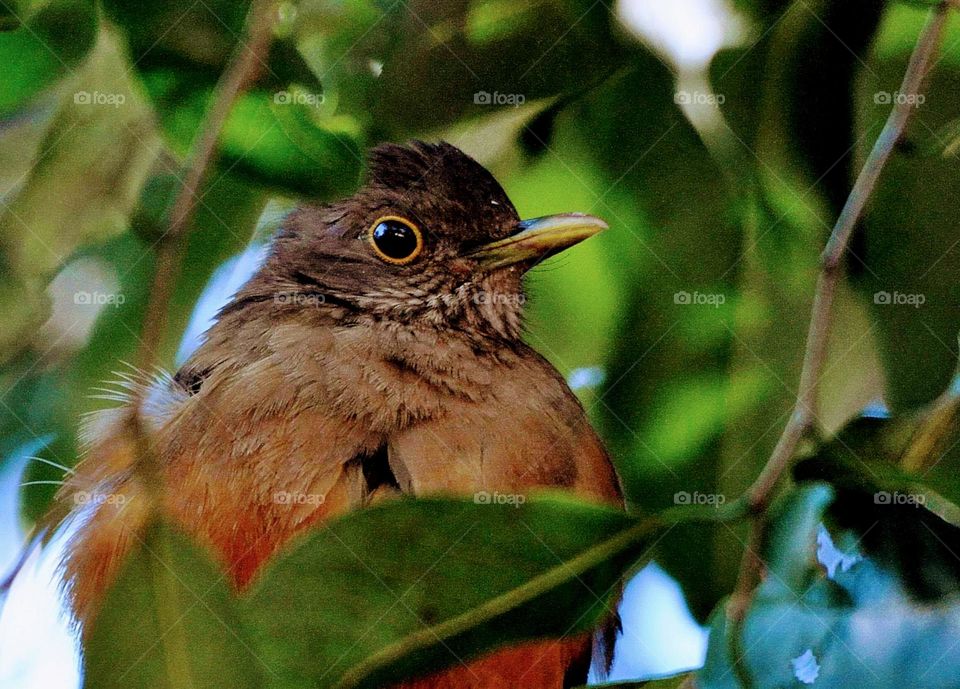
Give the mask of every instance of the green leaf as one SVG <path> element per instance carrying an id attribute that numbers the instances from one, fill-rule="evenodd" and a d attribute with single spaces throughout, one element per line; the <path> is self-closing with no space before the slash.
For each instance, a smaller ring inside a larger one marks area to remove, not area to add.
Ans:
<path id="1" fill-rule="evenodd" d="M 501 23 L 498 31 L 477 31 L 477 24 L 466 16 L 470 3 L 437 4 L 423 0 L 416 0 L 408 6 L 393 5 L 394 11 L 379 26 L 396 38 L 385 54 L 375 56 L 384 62 L 382 75 L 366 90 L 366 109 L 372 114 L 370 129 L 391 138 L 401 138 L 419 132 L 429 131 L 469 117 L 488 113 L 498 106 L 477 99 L 482 93 L 511 95 L 529 102 L 563 93 L 579 93 L 587 86 L 595 84 L 622 66 L 626 51 L 614 28 L 609 7 L 584 0 L 557 0 L 517 3 L 510 9 L 511 19 Z M 494 10 L 487 17 L 508 9 L 504 4 L 490 9 L 491 3 L 473 3 L 472 13 Z M 514 100 L 500 104 L 501 109 L 512 107 Z M 341 93 L 347 93 L 348 83 L 340 84 Z"/>
<path id="2" fill-rule="evenodd" d="M 274 39 L 259 79 L 237 99 L 220 134 L 217 162 L 221 174 L 230 174 L 283 194 L 325 200 L 354 191 L 363 161 L 360 128 L 348 117 L 329 117 L 335 107 L 286 31 Z M 218 78 L 238 44 L 250 3 L 219 0 L 210 3 L 174 2 L 154 4 L 146 12 L 141 4 L 124 0 L 110 0 L 105 5 L 108 15 L 125 31 L 134 64 L 157 111 L 163 131 L 174 150 L 185 155 L 201 127 Z"/>
<path id="3" fill-rule="evenodd" d="M 293 194 L 323 200 L 351 193 L 359 183 L 363 156 L 359 130 L 347 119 L 318 121 L 308 105 L 282 104 L 268 94 L 255 94 L 242 99 L 231 114 L 221 136 L 222 165 L 232 169 L 233 173 L 246 176 L 252 180 L 270 188 L 283 190 Z"/>
<path id="4" fill-rule="evenodd" d="M 865 0 L 838 3 L 825 0 L 795 3 L 771 21 L 769 38 L 758 47 L 743 47 L 737 58 L 750 48 L 766 53 L 760 73 L 749 75 L 720 61 L 713 73 L 717 78 L 716 88 L 721 92 L 731 86 L 731 100 L 749 99 L 759 109 L 755 139 L 745 139 L 755 151 L 744 151 L 747 160 L 752 161 L 771 204 L 789 214 L 822 240 L 814 244 L 819 248 L 845 202 L 858 167 L 850 149 L 855 145 L 854 106 L 851 96 L 863 65 L 862 58 L 873 38 L 882 14 L 883 4 Z M 764 81 L 763 98 L 756 99 L 755 78 Z M 732 108 L 744 107 L 744 102 L 728 103 Z M 737 77 L 749 81 L 732 84 Z M 749 69 L 749 62 L 738 69 Z"/>
<path id="5" fill-rule="evenodd" d="M 794 474 L 800 480 L 818 479 L 828 480 L 847 489 L 872 493 L 882 506 L 886 499 L 894 500 L 898 494 L 904 497 L 911 496 L 948 523 L 960 527 L 960 450 L 956 447 L 960 436 L 960 397 L 949 393 L 923 413 L 889 419 L 860 418 L 851 423 L 810 457 L 795 467 Z"/>
<path id="6" fill-rule="evenodd" d="M 74 81 L 78 95 L 90 96 L 99 91 L 116 97 L 116 104 L 95 103 L 72 95 L 65 98 L 39 148 L 39 154 L 21 180 L 15 196 L 7 201 L 0 216 L 0 230 L 7 236 L 20 236 L 19 244 L 10 259 L 17 273 L 24 276 L 49 275 L 79 246 L 123 231 L 149 167 L 157 155 L 159 143 L 152 125 L 150 113 L 136 96 L 129 80 L 116 73 L 122 64 L 116 44 L 105 38 Z"/>
<path id="7" fill-rule="evenodd" d="M 220 170 L 281 193 L 324 200 L 351 193 L 358 185 L 363 162 L 362 133 L 350 119 L 325 117 L 322 110 L 306 103 L 288 102 L 288 95 L 301 93 L 297 90 L 273 93 L 258 89 L 241 94 L 234 105 L 221 132 L 217 159 Z M 179 81 L 163 79 L 158 72 L 149 77 L 148 86 L 157 102 L 162 124 L 172 146 L 179 151 L 186 153 L 202 122 L 213 91 L 209 88 L 181 91 Z"/>
<path id="8" fill-rule="evenodd" d="M 134 68 L 146 76 L 157 70 L 174 70 L 183 87 L 211 88 L 244 37 L 245 20 L 251 5 L 250 0 L 207 0 L 201 3 L 194 3 L 187 0 L 174 0 L 146 5 L 135 0 L 104 0 L 103 5 L 106 15 L 125 33 Z M 294 81 L 319 91 L 319 84 L 288 34 L 284 33 L 275 37 L 256 84 L 281 89 Z"/>
<path id="9" fill-rule="evenodd" d="M 109 590 L 84 647 L 84 689 L 221 689 L 225 687 L 240 689 L 259 689 L 264 685 L 260 665 L 243 636 L 235 601 L 230 594 L 226 577 L 204 552 L 173 528 L 161 522 L 152 522 L 141 535 L 136 535 L 134 548 L 113 586 Z"/>
<path id="10" fill-rule="evenodd" d="M 626 52 L 623 37 L 606 6 L 578 0 L 526 1 L 509 3 L 498 0 L 444 3 L 415 0 L 404 4 L 363 1 L 347 3 L 309 0 L 301 4 L 293 26 L 299 46 L 315 73 L 323 79 L 324 92 L 335 94 L 340 112 L 357 119 L 375 140 L 396 140 L 429 134 L 501 110 L 516 110 L 517 97 L 528 104 L 562 94 L 581 95 L 585 86 L 598 83 L 622 65 Z M 509 103 L 483 102 L 476 97 L 483 92 L 513 96 Z"/>
<path id="11" fill-rule="evenodd" d="M 960 484 L 957 478 L 960 461 L 958 412 L 960 404 L 955 396 L 947 395 L 930 409 L 917 414 L 889 419 L 858 419 L 820 447 L 813 455 L 797 464 L 793 474 L 798 481 L 828 481 L 836 488 L 840 497 L 830 511 L 832 523 L 859 535 L 861 549 L 900 577 L 906 590 L 921 600 L 931 601 L 960 591 L 960 563 L 954 554 L 960 551 Z"/>
<path id="12" fill-rule="evenodd" d="M 946 466 L 924 475 L 906 471 L 885 461 L 859 455 L 854 460 L 837 452 L 828 456 L 820 456 L 806 460 L 795 468 L 795 476 L 800 480 L 825 480 L 847 489 L 856 490 L 872 495 L 877 505 L 893 504 L 897 500 L 912 500 L 938 515 L 942 520 L 960 527 L 960 479 L 952 466 Z"/>
<path id="13" fill-rule="evenodd" d="M 142 67 L 175 57 L 206 66 L 212 70 L 223 66 L 229 58 L 232 48 L 242 34 L 250 1 L 209 0 L 201 5 L 179 0 L 144 5 L 133 0 L 103 0 L 105 14 L 126 33 L 133 61 Z"/>
<path id="14" fill-rule="evenodd" d="M 655 527 L 652 522 L 637 522 L 622 513 L 557 497 L 533 500 L 519 506 L 478 504 L 440 499 L 398 500 L 357 512 L 319 527 L 265 570 L 243 602 L 259 650 L 274 674 L 289 686 L 376 687 L 403 677 L 440 668 L 500 645 L 538 637 L 559 637 L 589 630 L 610 611 L 623 571 L 645 556 L 645 546 Z"/>
<path id="15" fill-rule="evenodd" d="M 75 67 L 94 45 L 98 30 L 98 17 L 93 0 L 54 0 L 41 9 L 18 28 L 0 33 L 0 63 L 7 66 L 0 92 L 0 116 L 7 115 L 20 108 Z"/>

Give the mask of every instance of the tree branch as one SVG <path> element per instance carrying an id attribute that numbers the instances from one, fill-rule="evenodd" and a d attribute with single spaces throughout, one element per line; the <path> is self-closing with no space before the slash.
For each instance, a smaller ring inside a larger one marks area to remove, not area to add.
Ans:
<path id="1" fill-rule="evenodd" d="M 899 98 L 895 104 L 859 175 L 837 220 L 821 258 L 821 268 L 817 281 L 799 385 L 799 392 L 793 412 L 767 463 L 747 492 L 747 499 L 753 518 L 750 538 L 744 553 L 738 578 L 726 613 L 732 622 L 731 635 L 737 640 L 741 639 L 743 620 L 764 566 L 759 554 L 764 538 L 766 509 L 777 486 L 791 464 L 799 444 L 815 427 L 818 416 L 818 385 L 826 357 L 836 292 L 843 273 L 843 259 L 852 235 L 875 188 L 884 168 L 905 130 L 915 107 L 911 98 Z M 951 3 L 942 2 L 935 7 L 914 48 L 900 88 L 900 95 L 916 95 L 920 93 L 939 48 Z M 740 665 L 740 657 L 735 657 L 736 665 Z M 739 642 L 734 642 L 733 647 L 739 648 Z"/>
<path id="2" fill-rule="evenodd" d="M 276 0 L 253 0 L 246 21 L 246 42 L 240 41 L 213 92 L 210 105 L 187 160 L 181 188 L 171 210 L 169 226 L 159 240 L 153 280 L 136 357 L 137 368 L 145 373 L 154 370 L 162 337 L 166 326 L 169 305 L 180 271 L 187 235 L 200 198 L 200 188 L 215 158 L 217 142 L 233 104 L 258 74 L 265 61 L 271 41 L 276 12 Z M 156 489 L 157 467 L 143 419 L 144 387 L 137 387 L 132 400 L 131 431 L 137 449 L 138 471 L 150 491 Z"/>
<path id="3" fill-rule="evenodd" d="M 214 90 L 211 104 L 188 158 L 181 189 L 176 198 L 171 213 L 169 226 L 161 238 L 157 252 L 156 267 L 137 354 L 137 365 L 140 370 L 149 372 L 154 366 L 166 323 L 169 304 L 179 273 L 188 229 L 198 204 L 200 187 L 215 157 L 217 140 L 234 103 L 264 65 L 271 41 L 276 9 L 276 0 L 253 0 L 247 19 L 247 42 L 240 42 Z"/>

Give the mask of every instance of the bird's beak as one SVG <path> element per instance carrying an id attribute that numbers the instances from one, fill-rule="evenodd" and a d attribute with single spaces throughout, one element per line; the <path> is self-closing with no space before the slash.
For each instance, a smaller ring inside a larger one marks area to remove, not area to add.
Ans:
<path id="1" fill-rule="evenodd" d="M 518 223 L 516 232 L 503 239 L 481 246 L 469 253 L 468 257 L 476 261 L 482 269 L 488 270 L 532 260 L 542 260 L 576 244 L 608 228 L 607 223 L 598 217 L 576 213 L 568 213 L 541 217 L 522 221 Z"/>

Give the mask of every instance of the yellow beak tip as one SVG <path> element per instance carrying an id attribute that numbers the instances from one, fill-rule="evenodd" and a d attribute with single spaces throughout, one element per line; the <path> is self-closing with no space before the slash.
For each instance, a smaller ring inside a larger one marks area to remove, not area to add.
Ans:
<path id="1" fill-rule="evenodd" d="M 505 238 L 485 245 L 471 253 L 471 257 L 484 267 L 490 269 L 548 257 L 553 255 L 609 228 L 605 221 L 595 216 L 579 213 L 567 213 L 536 218 L 519 222 L 517 232 Z"/>

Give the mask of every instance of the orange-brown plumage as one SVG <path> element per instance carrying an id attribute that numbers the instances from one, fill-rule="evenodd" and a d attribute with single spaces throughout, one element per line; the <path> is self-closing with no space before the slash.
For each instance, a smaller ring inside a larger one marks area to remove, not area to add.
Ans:
<path id="1" fill-rule="evenodd" d="M 490 245 L 517 232 L 519 219 L 502 189 L 484 169 L 450 145 L 415 144 L 411 147 L 387 146 L 374 150 L 370 182 L 356 196 L 331 206 L 300 208 L 285 222 L 262 269 L 221 313 L 202 345 L 174 377 L 141 382 L 150 388 L 148 426 L 159 465 L 164 510 L 216 554 L 241 589 L 272 554 L 311 523 L 399 492 L 473 494 L 479 491 L 521 493 L 541 487 L 561 487 L 598 502 L 622 505 L 618 483 L 606 453 L 576 399 L 554 368 L 521 340 L 522 275 L 546 250 L 544 242 L 571 243 L 571 219 L 553 235 L 532 233 L 508 247 Z M 101 503 L 73 542 L 66 563 L 68 587 L 80 623 L 94 625 L 97 605 L 145 515 L 143 489 L 130 469 L 134 452 L 125 408 L 96 416 L 88 430 L 89 452 L 71 485 L 75 489 L 124 495 L 124 500 Z M 515 686 L 558 689 L 584 668 L 592 640 L 583 637 L 555 642 L 538 642 L 499 651 L 462 667 L 401 685 L 407 689 Z M 391 263 L 413 239 L 401 225 L 389 225 L 385 258 L 369 233 L 381 217 L 405 218 L 422 233 L 422 250 L 408 263 Z M 524 253 L 506 265 L 505 252 Z M 308 497 L 283 501 L 281 495 Z"/>

